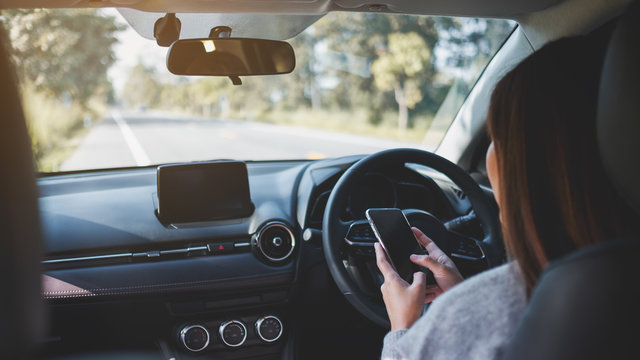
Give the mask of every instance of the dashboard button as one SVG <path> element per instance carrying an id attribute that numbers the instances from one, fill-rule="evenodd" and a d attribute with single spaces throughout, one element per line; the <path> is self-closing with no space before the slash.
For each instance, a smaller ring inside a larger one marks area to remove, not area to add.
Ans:
<path id="1" fill-rule="evenodd" d="M 255 324 L 256 331 L 258 335 L 263 341 L 268 342 L 274 342 L 278 340 L 281 336 L 283 332 L 283 327 L 282 323 L 278 317 L 272 315 L 268 315 L 270 316 L 265 316 L 258 319 Z"/>
<path id="2" fill-rule="evenodd" d="M 212 243 L 207 245 L 210 253 L 215 254 L 220 254 L 232 252 L 234 248 L 234 244 L 231 242 L 226 242 L 222 243 Z"/>
<path id="3" fill-rule="evenodd" d="M 227 346 L 232 347 L 238 347 L 242 345 L 245 341 L 247 337 L 247 330 L 245 325 L 240 321 L 236 320 L 232 320 L 221 324 L 219 328 L 219 332 L 221 339 Z"/>
<path id="4" fill-rule="evenodd" d="M 191 325 L 183 328 L 180 333 L 180 338 L 185 348 L 193 352 L 198 352 L 204 350 L 208 346 L 210 339 L 209 333 L 206 328 L 200 325 Z"/>

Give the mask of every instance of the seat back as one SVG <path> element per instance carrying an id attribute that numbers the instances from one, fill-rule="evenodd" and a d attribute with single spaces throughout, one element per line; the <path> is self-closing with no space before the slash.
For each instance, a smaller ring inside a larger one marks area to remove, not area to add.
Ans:
<path id="1" fill-rule="evenodd" d="M 640 358 L 640 347 L 636 345 L 640 337 L 640 289 L 634 282 L 640 274 L 637 257 L 640 252 L 640 238 L 613 241 L 600 244 L 578 251 L 548 266 L 538 283 L 532 295 L 529 303 L 505 355 L 505 359 L 636 359 Z"/>
<path id="2" fill-rule="evenodd" d="M 630 6 L 617 25 L 609 44 L 602 73 L 599 97 L 597 127 L 598 144 L 604 167 L 620 195 L 640 214 L 640 162 L 638 158 L 640 152 L 640 1 L 636 1 Z"/>
<path id="3" fill-rule="evenodd" d="M 637 258 L 640 253 L 640 231 L 632 238 L 610 241 L 577 251 L 549 265 L 542 275 L 533 292 L 524 315 L 505 353 L 504 359 L 640 359 L 640 347 L 636 345 L 640 337 L 640 288 L 635 284 L 640 275 L 640 263 Z M 640 2 L 635 1 L 627 10 L 618 22 L 608 45 L 600 86 L 597 129 L 599 150 L 607 174 L 621 197 L 640 213 L 640 93 Z"/>

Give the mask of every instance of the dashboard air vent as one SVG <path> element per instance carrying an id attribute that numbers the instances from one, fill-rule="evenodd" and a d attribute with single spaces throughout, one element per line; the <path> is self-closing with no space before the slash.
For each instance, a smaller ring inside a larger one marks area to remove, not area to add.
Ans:
<path id="1" fill-rule="evenodd" d="M 266 224 L 259 230 L 252 240 L 252 247 L 258 254 L 260 256 L 270 262 L 275 262 L 277 263 L 286 261 L 291 255 L 295 247 L 295 238 L 292 232 L 286 224 L 278 221 L 274 221 Z"/>

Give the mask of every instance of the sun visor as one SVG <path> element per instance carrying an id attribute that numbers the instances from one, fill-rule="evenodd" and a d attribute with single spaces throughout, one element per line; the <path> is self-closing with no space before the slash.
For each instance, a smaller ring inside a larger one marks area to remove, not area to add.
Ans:
<path id="1" fill-rule="evenodd" d="M 211 28 L 218 26 L 229 26 L 232 30 L 232 37 L 257 38 L 275 40 L 286 40 L 294 37 L 315 22 L 324 15 L 258 14 L 228 14 L 198 13 L 179 13 L 175 15 L 181 22 L 180 39 L 197 38 L 208 38 Z M 126 8 L 117 8 L 119 12 L 132 27 L 142 36 L 148 39 L 154 40 L 154 25 L 157 20 L 165 15 L 165 13 L 153 12 L 147 12 Z"/>

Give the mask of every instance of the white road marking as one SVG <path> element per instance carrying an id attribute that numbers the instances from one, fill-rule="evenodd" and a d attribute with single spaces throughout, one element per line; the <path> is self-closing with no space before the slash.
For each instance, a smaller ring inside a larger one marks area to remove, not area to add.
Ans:
<path id="1" fill-rule="evenodd" d="M 112 117 L 118 126 L 126 142 L 137 165 L 138 166 L 146 166 L 151 164 L 151 161 L 138 140 L 131 129 L 122 116 L 118 110 L 114 110 L 110 113 Z"/>

